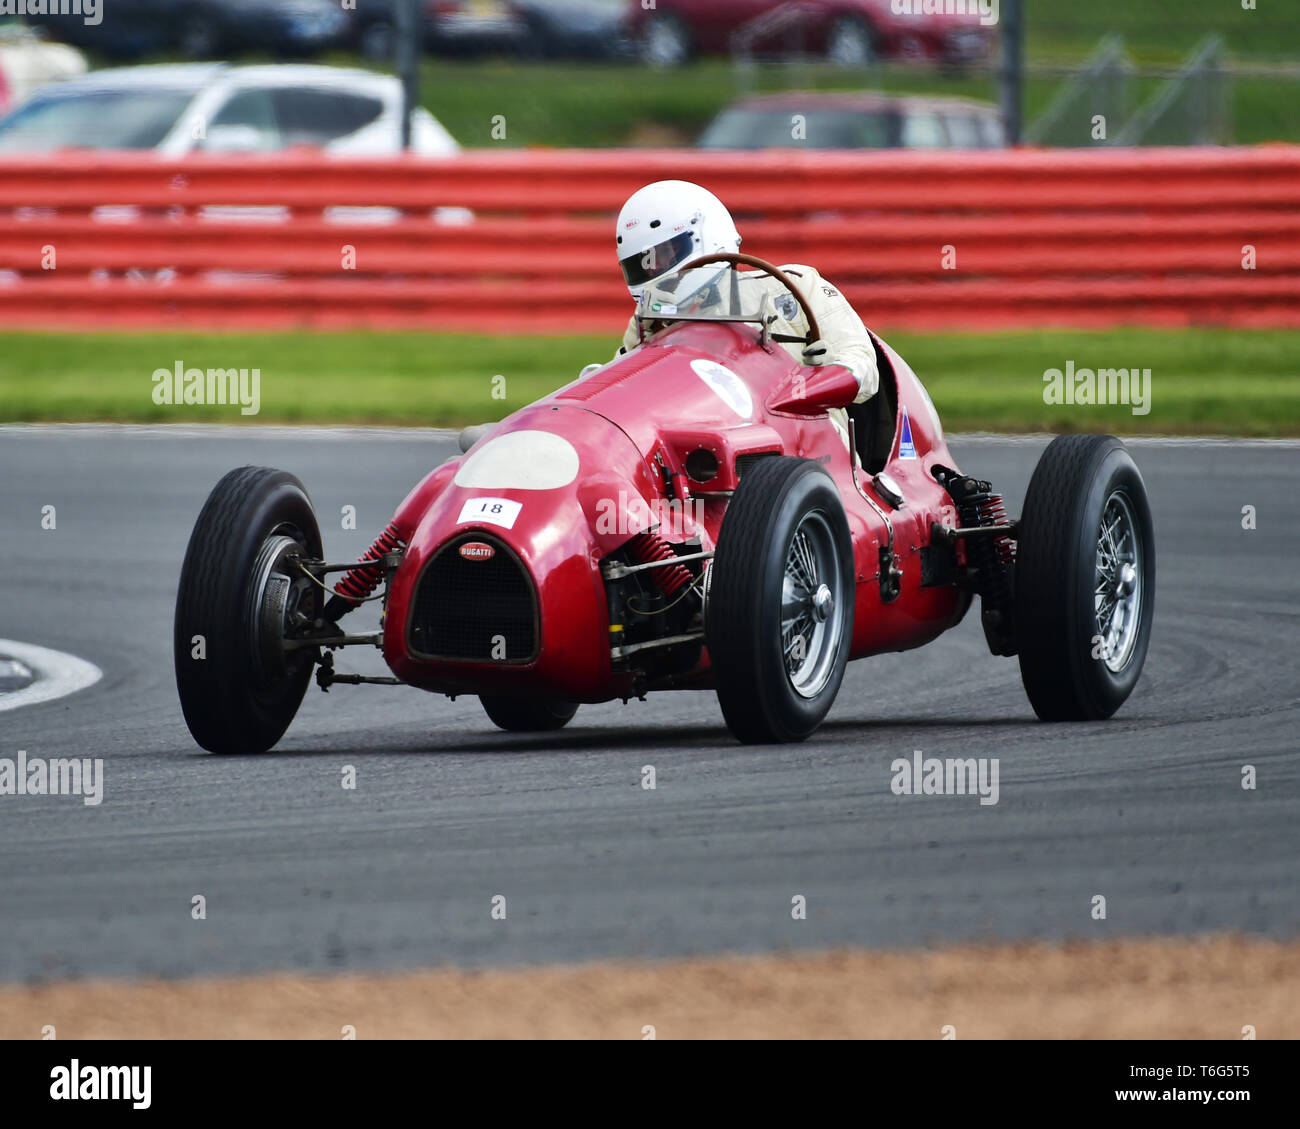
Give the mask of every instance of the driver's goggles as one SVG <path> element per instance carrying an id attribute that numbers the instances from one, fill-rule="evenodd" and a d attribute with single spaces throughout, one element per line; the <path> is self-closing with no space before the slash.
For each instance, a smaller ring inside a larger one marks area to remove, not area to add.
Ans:
<path id="1" fill-rule="evenodd" d="M 640 286 L 674 269 L 686 261 L 693 251 L 695 239 L 693 232 L 687 231 L 644 251 L 620 260 L 625 278 L 629 286 Z"/>

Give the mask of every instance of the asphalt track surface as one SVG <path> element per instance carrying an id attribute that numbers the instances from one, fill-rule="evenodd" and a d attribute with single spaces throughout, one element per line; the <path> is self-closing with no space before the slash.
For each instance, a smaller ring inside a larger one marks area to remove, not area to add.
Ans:
<path id="1" fill-rule="evenodd" d="M 282 745 L 264 756 L 217 758 L 197 750 L 184 726 L 174 688 L 170 636 L 177 576 L 189 533 L 208 490 L 228 468 L 248 463 L 279 466 L 303 478 L 322 517 L 328 556 L 343 560 L 361 553 L 414 481 L 455 449 L 446 435 L 299 431 L 0 428 L 0 636 L 80 655 L 105 671 L 100 683 L 59 701 L 0 712 L 0 757 L 103 757 L 106 795 L 96 808 L 75 797 L 0 796 L 0 980 L 22 981 L 82 975 L 189 976 L 290 968 L 310 971 L 520 963 L 1031 937 L 1056 938 L 1233 930 L 1284 937 L 1300 932 L 1300 769 L 1297 764 L 1300 555 L 1296 444 L 1144 442 L 1133 446 L 1155 504 L 1160 584 L 1151 652 L 1135 695 L 1111 722 L 1046 726 L 1032 718 L 1014 661 L 989 657 L 975 616 L 926 649 L 852 664 L 830 721 L 804 745 L 744 749 L 730 739 L 711 693 L 673 694 L 583 709 L 563 733 L 523 739 L 495 731 L 472 698 L 453 702 L 404 687 L 313 687 Z M 890 762 L 920 749 L 927 755 L 999 758 L 1000 802 L 982 807 L 973 796 L 896 797 Z M 994 480 L 1016 512 L 1043 440 L 954 440 L 962 469 Z M 383 670 L 377 654 L 343 653 L 340 669 Z M 358 530 L 340 529 L 342 506 L 356 506 Z M 656 767 L 657 789 L 640 787 L 642 765 Z M 1241 788 L 1243 765 L 1256 766 L 1258 788 Z M 356 791 L 341 788 L 343 766 L 357 767 Z M 1257 529 L 1242 530 L 1242 506 L 1256 507 Z M 40 529 L 44 505 L 56 506 L 56 529 Z M 807 920 L 790 915 L 795 894 L 807 897 Z M 193 895 L 206 897 L 206 920 L 191 918 Z M 506 895 L 506 920 L 490 917 L 496 894 Z M 1106 897 L 1106 920 L 1091 916 L 1096 894 Z"/>

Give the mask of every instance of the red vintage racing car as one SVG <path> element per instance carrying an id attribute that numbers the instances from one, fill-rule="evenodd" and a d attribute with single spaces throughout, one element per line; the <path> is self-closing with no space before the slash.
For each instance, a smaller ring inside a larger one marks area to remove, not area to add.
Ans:
<path id="1" fill-rule="evenodd" d="M 726 263 L 725 280 L 699 308 L 678 304 L 670 284 L 647 290 L 637 310 L 640 347 L 506 418 L 417 484 L 361 562 L 327 563 L 312 505 L 300 481 L 284 471 L 246 466 L 220 480 L 200 513 L 183 564 L 175 617 L 176 676 L 184 716 L 198 744 L 215 752 L 263 751 L 275 745 L 293 720 L 314 670 L 319 685 L 395 681 L 438 693 L 478 695 L 491 721 L 514 732 L 559 729 L 581 704 L 640 697 L 650 691 L 713 688 L 732 734 L 746 743 L 794 741 L 812 734 L 832 706 L 848 660 L 919 647 L 959 623 L 976 595 L 990 652 L 1018 658 L 1030 704 L 1043 720 L 1105 719 L 1127 700 L 1147 654 L 1156 582 L 1152 518 L 1142 478 L 1122 443 L 1106 435 L 1058 436 L 1040 457 L 1019 520 L 1010 520 L 991 484 L 957 470 L 928 392 L 900 356 L 876 337 L 881 389 L 867 404 L 849 407 L 847 429 L 833 426 L 829 412 L 850 405 L 857 388 L 847 369 L 804 367 L 781 345 L 770 295 L 753 301 L 747 266 L 777 278 L 810 317 L 809 342 L 821 335 L 804 295 L 777 267 L 746 255 L 717 255 L 688 264 Z M 333 653 L 348 646 L 379 646 L 393 675 L 380 678 L 336 672 Z M 339 621 L 365 599 L 383 599 L 382 630 L 349 636 Z"/>

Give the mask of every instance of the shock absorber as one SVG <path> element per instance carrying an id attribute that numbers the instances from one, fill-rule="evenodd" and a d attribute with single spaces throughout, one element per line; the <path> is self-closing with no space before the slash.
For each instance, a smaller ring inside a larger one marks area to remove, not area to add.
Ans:
<path id="1" fill-rule="evenodd" d="M 1014 655 L 1017 649 L 1013 622 L 1014 596 L 1012 576 L 1016 548 L 1009 537 L 1002 534 L 995 536 L 970 536 L 965 539 L 965 549 L 968 566 L 973 570 L 973 587 L 980 596 L 982 605 L 981 620 L 990 649 L 996 655 Z M 956 506 L 961 526 L 970 529 L 1008 524 L 1002 495 L 994 493 L 989 482 L 955 474 L 946 468 L 935 467 L 935 477 L 946 489 Z"/>
<path id="2" fill-rule="evenodd" d="M 981 502 L 979 514 L 983 526 L 1000 526 L 1009 524 L 1003 498 L 1000 494 L 988 493 L 986 500 Z M 1015 560 L 1015 543 L 1005 534 L 996 538 L 994 543 L 1003 562 L 1009 564 Z"/>
<path id="3" fill-rule="evenodd" d="M 639 534 L 628 543 L 629 552 L 639 562 L 645 564 L 661 561 L 672 561 L 676 555 L 667 541 L 656 533 L 647 531 Z M 670 599 L 677 595 L 694 580 L 690 572 L 683 564 L 668 564 L 663 567 L 648 570 L 652 582 Z"/>
<path id="4" fill-rule="evenodd" d="M 1003 499 L 999 494 L 989 492 L 977 495 L 972 499 L 974 503 L 973 524 L 981 526 L 996 526 L 1009 524 Z M 1013 564 L 1015 557 L 1015 545 L 1007 535 L 1001 535 L 991 540 L 998 558 L 1004 566 Z"/>
<path id="5" fill-rule="evenodd" d="M 372 595 L 383 579 L 383 558 L 389 553 L 405 547 L 395 522 L 391 522 L 361 558 L 357 566 L 352 569 L 335 585 L 334 594 L 327 603 L 323 613 L 324 618 L 336 622 L 342 615 L 356 607 L 360 602 Z"/>
<path id="6" fill-rule="evenodd" d="M 1012 598 L 1012 589 L 1006 566 L 1014 558 L 1014 548 L 1005 536 L 994 539 L 986 536 L 967 538 L 966 549 L 968 561 L 976 570 L 977 586 L 985 606 L 1002 610 L 1009 608 Z M 963 527 L 981 527 L 1005 522 L 1005 508 L 1001 496 L 994 494 L 987 488 L 989 484 L 975 480 L 970 480 L 975 487 L 986 488 L 971 490 L 956 502 Z"/>

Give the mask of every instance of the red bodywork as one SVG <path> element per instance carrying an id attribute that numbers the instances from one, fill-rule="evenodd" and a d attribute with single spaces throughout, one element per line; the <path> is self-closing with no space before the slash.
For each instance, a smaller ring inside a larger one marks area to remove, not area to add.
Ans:
<path id="1" fill-rule="evenodd" d="M 610 515 L 671 514 L 670 489 L 684 526 L 675 542 L 699 535 L 698 551 L 715 548 L 740 456 L 769 451 L 821 461 L 840 487 L 854 546 L 856 613 L 851 658 L 915 647 L 930 641 L 961 618 L 970 599 L 951 584 L 922 584 L 921 551 L 930 545 L 932 521 L 953 523 L 952 501 L 929 472 L 936 463 L 954 467 L 929 396 L 905 362 L 885 344 L 879 343 L 882 396 L 897 388 L 893 443 L 885 469 L 907 501 L 896 510 L 872 486 L 869 472 L 852 470 L 846 445 L 824 412 L 773 411 L 770 405 L 813 383 L 820 372 L 800 366 L 781 346 L 760 346 L 757 328 L 748 324 L 684 322 L 668 327 L 631 354 L 509 416 L 464 455 L 441 465 L 413 490 L 392 523 L 408 547 L 391 581 L 384 628 L 384 656 L 402 681 L 434 692 L 533 695 L 593 703 L 632 695 L 643 689 L 633 663 L 623 670 L 611 658 L 610 619 L 601 562 L 627 543 L 638 527 Z M 448 662 L 415 655 L 410 634 L 413 604 L 424 569 L 439 551 L 460 543 L 471 534 L 463 574 L 472 576 L 487 547 L 516 556 L 536 588 L 537 657 L 521 661 Z M 568 475 L 564 458 L 550 458 L 546 466 L 493 466 L 493 444 L 518 432 L 530 432 L 494 450 L 521 450 L 532 442 L 577 453 L 573 481 L 534 489 L 492 485 L 540 470 L 552 480 Z M 893 524 L 895 560 L 902 571 L 901 593 L 889 603 L 882 602 L 880 549 L 889 542 L 886 521 L 863 493 Z M 481 497 L 521 506 L 511 527 L 463 516 Z M 706 483 L 690 481 L 683 461 L 701 447 L 717 456 L 718 475 Z M 711 684 L 707 649 L 672 685 L 706 688 Z M 725 397 L 697 369 L 716 374 L 709 362 L 724 366 L 742 384 L 728 383 Z M 457 474 L 483 485 L 456 484 Z"/>

